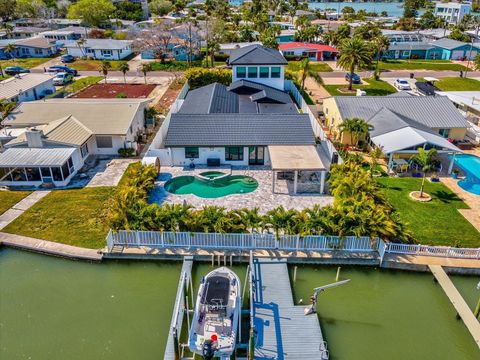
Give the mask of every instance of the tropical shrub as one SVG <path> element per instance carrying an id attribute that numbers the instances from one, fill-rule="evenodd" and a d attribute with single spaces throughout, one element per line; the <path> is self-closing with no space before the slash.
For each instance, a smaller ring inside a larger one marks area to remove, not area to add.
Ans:
<path id="1" fill-rule="evenodd" d="M 200 87 L 216 82 L 226 85 L 228 85 L 231 83 L 232 75 L 231 70 L 215 68 L 211 69 L 199 68 L 192 68 L 185 71 L 184 75 L 187 80 L 189 85 L 192 89 Z"/>

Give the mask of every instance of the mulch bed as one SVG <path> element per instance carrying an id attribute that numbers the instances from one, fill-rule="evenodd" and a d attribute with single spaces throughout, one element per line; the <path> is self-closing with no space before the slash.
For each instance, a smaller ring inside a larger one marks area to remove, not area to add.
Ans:
<path id="1" fill-rule="evenodd" d="M 116 98 L 119 93 L 125 94 L 127 98 L 147 98 L 151 92 L 155 89 L 156 85 L 152 84 L 93 84 L 74 95 L 73 98 Z"/>
<path id="2" fill-rule="evenodd" d="M 169 87 L 155 106 L 156 109 L 161 113 L 167 113 L 176 99 L 181 90 L 181 88 L 177 89 L 173 89 Z"/>

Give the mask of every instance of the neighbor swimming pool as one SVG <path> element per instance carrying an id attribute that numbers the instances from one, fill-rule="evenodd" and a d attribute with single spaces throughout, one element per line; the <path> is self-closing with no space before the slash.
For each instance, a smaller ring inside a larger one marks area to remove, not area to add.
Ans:
<path id="1" fill-rule="evenodd" d="M 455 160 L 455 164 L 465 172 L 466 177 L 458 182 L 458 185 L 463 189 L 467 191 L 475 194 L 480 195 L 480 157 L 472 155 L 466 154 L 462 154 L 460 155 L 456 155 Z"/>
<path id="2" fill-rule="evenodd" d="M 197 176 L 181 176 L 175 177 L 165 183 L 164 187 L 166 191 L 178 195 L 193 194 L 199 197 L 206 198 L 217 198 L 233 194 L 243 194 L 252 192 L 256 190 L 258 186 L 258 182 L 252 177 L 240 175 L 230 175 L 216 171 L 211 171 L 198 174 Z"/>

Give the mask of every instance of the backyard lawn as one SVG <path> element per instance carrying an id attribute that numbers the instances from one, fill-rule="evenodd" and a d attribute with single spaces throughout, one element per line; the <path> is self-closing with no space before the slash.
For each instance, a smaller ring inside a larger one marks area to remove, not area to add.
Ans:
<path id="1" fill-rule="evenodd" d="M 309 66 L 312 71 L 319 72 L 331 72 L 333 71 L 331 67 L 327 64 L 322 62 L 311 62 L 310 61 Z M 301 61 L 289 61 L 287 66 L 287 70 L 294 72 L 300 71 L 300 67 Z"/>
<path id="2" fill-rule="evenodd" d="M 79 189 L 53 191 L 5 228 L 3 232 L 18 234 L 88 248 L 99 248 L 104 247 L 108 228 L 102 221 L 101 215 L 107 201 L 113 193 L 114 187 L 94 187 Z"/>
<path id="3" fill-rule="evenodd" d="M 451 77 L 447 77 L 445 78 L 441 78 L 433 84 L 439 89 L 443 91 L 480 91 L 480 81 L 469 78 Z"/>
<path id="4" fill-rule="evenodd" d="M 31 193 L 31 191 L 0 191 L 0 215 Z"/>
<path id="5" fill-rule="evenodd" d="M 408 195 L 411 191 L 415 191 L 420 189 L 421 179 L 409 178 L 378 178 L 378 182 L 381 184 L 390 203 L 399 212 L 402 219 L 406 222 L 413 233 L 417 241 L 423 244 L 470 247 L 480 247 L 480 233 L 456 210 L 468 208 L 468 206 L 444 185 L 440 183 L 432 183 L 428 181 L 426 183 L 425 191 L 433 197 L 432 202 L 422 203 L 410 199 Z"/>
<path id="6" fill-rule="evenodd" d="M 366 91 L 367 95 L 372 96 L 383 96 L 391 94 L 397 92 L 395 88 L 387 82 L 380 80 L 376 80 L 372 78 L 361 80 L 366 84 L 357 85 L 353 85 L 354 89 L 362 89 Z M 357 94 L 354 92 L 344 92 L 338 90 L 348 88 L 348 85 L 324 85 L 325 89 L 333 96 L 354 96 Z"/>
<path id="7" fill-rule="evenodd" d="M 52 58 L 21 58 L 23 59 L 1 60 L 0 61 L 0 65 L 4 70 L 6 67 L 13 66 L 20 66 L 24 68 L 32 68 L 42 64 L 48 61 L 54 59 Z"/>
<path id="8" fill-rule="evenodd" d="M 459 64 L 455 64 L 448 60 L 390 60 L 386 61 L 379 61 L 379 70 L 426 70 L 441 71 L 446 70 L 457 71 L 466 70 L 465 66 Z"/>

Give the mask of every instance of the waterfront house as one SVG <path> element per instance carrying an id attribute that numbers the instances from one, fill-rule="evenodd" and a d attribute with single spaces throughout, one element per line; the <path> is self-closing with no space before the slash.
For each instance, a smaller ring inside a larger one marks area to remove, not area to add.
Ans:
<path id="1" fill-rule="evenodd" d="M 0 82 L 0 99 L 5 99 L 5 100 L 17 103 L 42 99 L 48 95 L 55 93 L 55 87 L 53 84 L 53 76 L 48 74 L 28 73 L 20 74 Z"/>
<path id="2" fill-rule="evenodd" d="M 464 16 L 470 13 L 472 9 L 471 3 L 465 2 L 436 2 L 435 5 L 434 15 L 443 19 L 449 24 L 459 24 Z"/>
<path id="3" fill-rule="evenodd" d="M 89 155 L 117 155 L 120 148 L 135 148 L 138 136 L 142 134 L 145 128 L 144 111 L 149 101 L 144 99 L 51 99 L 39 101 L 21 103 L 3 123 L 7 130 L 19 133 L 17 137 L 4 144 L 5 151 L 0 154 L 0 186 L 38 186 L 44 183 L 52 183 L 56 186 L 66 186 L 82 166 Z"/>
<path id="4" fill-rule="evenodd" d="M 85 57 L 101 60 L 122 60 L 132 54 L 132 45 L 133 41 L 129 40 L 98 39 L 86 39 L 84 44 L 79 45 L 77 41 L 67 41 L 64 45 L 69 55 L 76 57 Z"/>
<path id="5" fill-rule="evenodd" d="M 288 43 L 280 44 L 279 49 L 285 57 L 306 57 L 312 61 L 319 61 L 330 60 L 334 59 L 337 53 L 338 53 L 337 49 L 331 46 L 323 44 L 319 44 L 299 42 L 290 42 Z"/>

